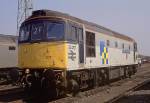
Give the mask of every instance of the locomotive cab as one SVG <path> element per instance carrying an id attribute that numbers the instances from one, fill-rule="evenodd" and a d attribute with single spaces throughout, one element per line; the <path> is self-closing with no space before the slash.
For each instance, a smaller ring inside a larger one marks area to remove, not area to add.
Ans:
<path id="1" fill-rule="evenodd" d="M 65 30 L 66 32 L 65 26 L 66 26 L 64 21 L 62 21 L 56 20 L 58 21 L 53 20 L 49 19 L 51 20 L 39 19 L 41 20 L 34 19 L 36 20 L 33 20 L 23 23 L 20 29 L 19 44 L 19 64 L 21 68 L 31 68 L 35 69 L 46 68 L 59 68 L 63 69 L 67 68 L 67 54 L 66 49 L 67 51 L 67 45 L 65 41 Z"/>
<path id="2" fill-rule="evenodd" d="M 49 93 L 50 93 L 57 88 L 63 88 L 68 86 L 68 84 L 66 80 L 72 77 L 67 75 L 67 74 L 69 70 L 68 68 L 72 69 L 77 68 L 84 67 L 84 35 L 83 26 L 82 24 L 73 22 L 64 18 L 59 17 L 58 15 L 54 16 L 53 12 L 50 13 L 51 15 L 46 14 L 46 11 L 42 11 L 38 10 L 40 11 L 35 11 L 31 17 L 22 23 L 19 34 L 19 67 L 24 70 L 23 77 L 23 81 L 26 87 L 33 88 L 31 89 L 36 88 L 42 86 L 42 89 L 46 87 L 45 83 L 50 82 L 50 85 L 54 84 L 53 87 L 48 88 L 50 89 Z M 72 80 L 75 82 L 77 81 Z"/>

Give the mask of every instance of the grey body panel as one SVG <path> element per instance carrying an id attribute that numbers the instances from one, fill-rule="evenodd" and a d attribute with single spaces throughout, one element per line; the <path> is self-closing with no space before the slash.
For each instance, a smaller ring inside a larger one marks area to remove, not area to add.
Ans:
<path id="1" fill-rule="evenodd" d="M 18 63 L 18 50 L 17 41 L 17 37 L 15 36 L 8 35 L 4 35 L 0 34 L 0 69 L 5 68 L 12 68 L 17 67 Z"/>

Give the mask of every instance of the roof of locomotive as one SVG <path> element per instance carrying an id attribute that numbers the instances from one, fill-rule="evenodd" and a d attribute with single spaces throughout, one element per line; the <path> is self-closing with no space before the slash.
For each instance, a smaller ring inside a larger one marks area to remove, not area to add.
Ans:
<path id="1" fill-rule="evenodd" d="M 8 35 L 0 34 L 0 43 L 13 43 L 17 41 L 17 36 L 12 35 Z"/>
<path id="2" fill-rule="evenodd" d="M 33 17 L 42 16 L 50 16 L 58 18 L 58 17 L 72 20 L 73 21 L 74 21 L 84 24 L 86 28 L 88 28 L 94 31 L 97 31 L 111 36 L 122 39 L 129 41 L 135 42 L 135 40 L 127 36 L 114 31 L 104 27 L 91 22 L 86 21 L 75 17 L 68 15 L 70 14 L 62 13 L 57 11 L 47 10 L 35 10 L 37 11 L 33 11 L 32 16 L 29 17 L 29 19 Z"/>

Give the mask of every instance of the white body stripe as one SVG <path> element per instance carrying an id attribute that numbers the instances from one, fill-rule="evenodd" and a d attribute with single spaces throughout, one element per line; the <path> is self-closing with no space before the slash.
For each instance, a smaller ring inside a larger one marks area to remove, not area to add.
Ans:
<path id="1" fill-rule="evenodd" d="M 117 66 L 130 65 L 137 64 L 137 59 L 135 62 L 134 60 L 133 43 L 135 42 L 132 42 L 124 40 L 114 37 L 100 33 L 89 30 L 85 30 L 85 31 L 89 31 L 95 33 L 95 43 L 96 53 L 96 57 L 86 57 L 86 44 L 85 46 L 84 52 L 85 60 L 83 65 L 79 64 L 79 48 L 77 43 L 75 44 L 68 43 L 68 52 L 69 56 L 70 56 L 71 51 L 73 51 L 73 53 L 75 57 L 76 58 L 72 59 L 73 57 L 68 57 L 68 70 L 74 70 L 92 68 L 99 68 L 104 67 Z M 108 49 L 108 64 L 102 64 L 102 57 L 100 55 L 100 41 L 105 41 L 105 46 L 108 39 L 110 42 L 110 46 L 106 46 Z M 122 44 L 123 43 L 124 43 L 126 49 L 130 44 L 130 53 L 123 53 Z M 118 48 L 115 48 L 114 46 L 114 42 L 117 41 L 118 43 Z M 86 39 L 84 39 L 84 44 L 85 43 L 86 43 Z M 84 32 L 84 38 L 86 34 Z M 75 49 L 72 48 L 75 47 Z M 137 53 L 136 54 L 137 56 Z"/>

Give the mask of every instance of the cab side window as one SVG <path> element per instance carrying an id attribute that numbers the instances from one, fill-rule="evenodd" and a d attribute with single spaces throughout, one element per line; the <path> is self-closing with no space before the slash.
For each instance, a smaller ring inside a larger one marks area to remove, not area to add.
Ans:
<path id="1" fill-rule="evenodd" d="M 86 31 L 86 56 L 89 57 L 95 57 L 96 56 L 95 49 L 95 33 L 90 32 Z"/>
<path id="2" fill-rule="evenodd" d="M 71 42 L 77 42 L 78 36 L 77 37 L 78 29 L 75 25 L 71 24 L 69 24 L 67 36 L 67 40 Z"/>
<path id="3" fill-rule="evenodd" d="M 72 40 L 76 41 L 77 39 L 77 27 L 73 26 L 71 28 L 71 40 Z"/>

